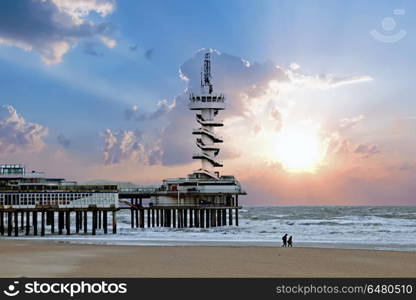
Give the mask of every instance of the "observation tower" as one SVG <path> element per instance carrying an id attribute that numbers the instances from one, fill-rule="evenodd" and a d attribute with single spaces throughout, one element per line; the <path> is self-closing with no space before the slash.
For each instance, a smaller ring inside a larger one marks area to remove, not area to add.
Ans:
<path id="1" fill-rule="evenodd" d="M 201 127 L 193 129 L 192 134 L 197 135 L 196 142 L 196 146 L 201 150 L 193 155 L 193 159 L 197 159 L 201 161 L 201 168 L 193 172 L 199 178 L 206 178 L 219 179 L 219 172 L 214 171 L 214 168 L 222 167 L 223 166 L 222 162 L 217 159 L 220 149 L 218 144 L 223 142 L 222 137 L 216 134 L 215 131 L 216 127 L 220 127 L 223 126 L 223 122 L 217 119 L 218 112 L 225 109 L 225 98 L 224 94 L 214 92 L 211 73 L 211 65 L 210 52 L 206 52 L 204 56 L 204 61 L 203 70 L 201 73 L 201 84 L 199 93 L 191 93 L 189 106 L 190 110 L 196 111 L 196 120 Z"/>
<path id="2" fill-rule="evenodd" d="M 201 162 L 201 167 L 185 177 L 173 178 L 166 178 L 159 187 L 151 189 L 132 189 L 124 190 L 119 193 L 119 198 L 140 198 L 140 205 L 145 205 L 142 200 L 147 198 L 151 209 L 167 211 L 166 219 L 169 224 L 173 220 L 174 227 L 178 224 L 183 224 L 178 226 L 205 227 L 230 225 L 234 224 L 238 226 L 238 211 L 241 207 L 239 203 L 239 195 L 246 195 L 239 182 L 234 176 L 221 174 L 215 169 L 224 166 L 217 158 L 220 151 L 219 145 L 224 141 L 215 131 L 218 127 L 223 126 L 223 122 L 217 119 L 218 113 L 225 108 L 225 96 L 221 93 L 214 92 L 211 70 L 211 51 L 209 50 L 203 54 L 203 64 L 200 87 L 189 95 L 189 109 L 195 112 L 197 122 L 200 126 L 191 131 L 197 137 L 195 142 L 199 152 L 191 156 Z M 173 211 L 173 215 L 169 214 Z"/>

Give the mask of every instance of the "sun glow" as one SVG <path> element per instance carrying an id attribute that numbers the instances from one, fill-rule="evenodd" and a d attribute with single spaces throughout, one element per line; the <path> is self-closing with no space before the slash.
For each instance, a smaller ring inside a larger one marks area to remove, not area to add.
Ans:
<path id="1" fill-rule="evenodd" d="M 284 167 L 288 172 L 315 172 L 317 168 L 324 158 L 325 153 L 325 149 L 318 133 L 318 127 L 306 127 L 302 126 L 301 128 L 297 128 L 291 129 L 292 128 L 283 129 L 277 136 L 275 144 L 276 154 L 276 158 Z"/>

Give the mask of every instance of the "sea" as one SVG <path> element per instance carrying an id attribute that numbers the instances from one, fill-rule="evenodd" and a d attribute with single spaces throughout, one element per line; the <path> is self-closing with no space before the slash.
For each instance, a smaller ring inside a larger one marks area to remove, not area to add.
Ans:
<path id="1" fill-rule="evenodd" d="M 391 250 L 402 251 L 416 251 L 416 206 L 244 206 L 239 212 L 239 226 L 231 226 L 204 228 L 187 228 L 183 229 L 171 228 L 131 228 L 129 210 L 118 211 L 118 233 L 114 235 L 110 233 L 106 235 L 101 231 L 97 231 L 97 235 L 72 234 L 68 236 L 47 235 L 43 237 L 21 237 L 25 239 L 37 239 L 54 240 L 62 242 L 96 244 L 137 245 L 184 246 L 188 245 L 211 246 L 267 246 L 280 247 L 282 243 L 281 237 L 286 234 L 293 236 L 293 247 L 309 247 L 351 249 Z"/>

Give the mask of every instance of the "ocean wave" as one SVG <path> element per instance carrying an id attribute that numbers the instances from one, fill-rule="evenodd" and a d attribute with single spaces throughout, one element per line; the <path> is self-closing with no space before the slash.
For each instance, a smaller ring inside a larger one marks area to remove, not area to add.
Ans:
<path id="1" fill-rule="evenodd" d="M 51 237 L 74 240 L 80 239 L 92 241 L 101 240 L 105 243 L 113 243 L 110 241 L 123 240 L 133 243 L 139 243 L 143 240 L 152 240 L 173 241 L 184 240 L 189 242 L 205 240 L 210 241 L 222 240 L 235 242 L 250 241 L 254 243 L 259 240 L 280 243 L 282 235 L 286 233 L 294 236 L 295 243 L 326 243 L 342 244 L 355 243 L 364 245 L 387 245 L 391 244 L 404 245 L 415 245 L 416 208 L 412 207 L 254 207 L 246 206 L 240 213 L 240 227 L 231 226 L 204 228 L 185 228 L 181 229 L 160 227 L 148 228 L 131 228 L 129 211 L 119 211 L 118 216 L 118 232 L 115 236 L 110 234 L 104 235 L 102 230 L 98 230 L 96 236 L 78 234 L 62 237 L 56 235 Z"/>

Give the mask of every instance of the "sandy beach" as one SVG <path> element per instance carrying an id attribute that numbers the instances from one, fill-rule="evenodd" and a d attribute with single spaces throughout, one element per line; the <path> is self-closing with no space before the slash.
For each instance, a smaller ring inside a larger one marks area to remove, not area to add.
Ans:
<path id="1" fill-rule="evenodd" d="M 416 252 L 357 250 L 302 248 L 203 246 L 129 246 L 72 244 L 41 241 L 21 241 L 1 240 L 0 245 L 0 277 L 163 277 L 416 277 Z"/>

